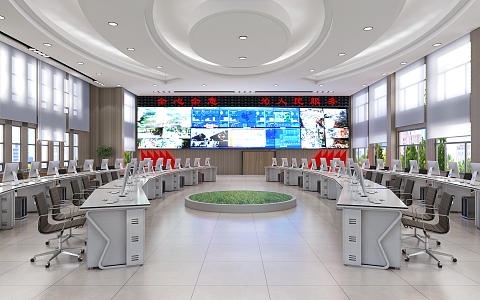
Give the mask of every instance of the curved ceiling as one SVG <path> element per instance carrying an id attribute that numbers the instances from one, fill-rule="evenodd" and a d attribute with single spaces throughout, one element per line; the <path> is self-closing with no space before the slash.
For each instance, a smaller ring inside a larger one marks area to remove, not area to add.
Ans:
<path id="1" fill-rule="evenodd" d="M 1 31 L 47 54 L 110 87 L 121 85 L 138 95 L 150 95 L 170 93 L 206 92 L 212 94 L 247 92 L 296 94 L 303 93 L 349 95 L 401 68 L 400 62 L 412 62 L 436 50 L 434 43 L 447 44 L 480 26 L 480 2 L 473 0 L 372 0 L 368 1 L 300 0 L 134 0 L 3 0 L 0 14 L 6 18 L 0 21 Z M 0 40 L 16 46 L 15 42 L 2 36 Z M 118 26 L 110 26 L 108 22 L 115 22 Z"/>

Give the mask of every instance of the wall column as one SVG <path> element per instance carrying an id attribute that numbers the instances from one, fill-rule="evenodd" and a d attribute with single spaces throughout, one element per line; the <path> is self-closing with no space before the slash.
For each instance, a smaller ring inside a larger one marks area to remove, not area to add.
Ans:
<path id="1" fill-rule="evenodd" d="M 471 42 L 471 92 L 470 109 L 471 131 L 471 154 L 472 162 L 480 162 L 480 28 L 479 28 L 471 32 L 470 36 Z"/>

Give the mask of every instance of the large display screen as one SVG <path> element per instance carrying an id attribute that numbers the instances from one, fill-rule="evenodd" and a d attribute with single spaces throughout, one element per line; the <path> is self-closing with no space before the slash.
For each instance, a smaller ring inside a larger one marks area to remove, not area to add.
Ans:
<path id="1" fill-rule="evenodd" d="M 137 117 L 137 141 L 139 149 L 150 149 L 161 148 L 165 149 L 182 148 L 252 148 L 293 149 L 349 148 L 349 127 L 346 109 L 308 108 L 216 107 L 212 108 L 170 107 L 139 107 Z"/>

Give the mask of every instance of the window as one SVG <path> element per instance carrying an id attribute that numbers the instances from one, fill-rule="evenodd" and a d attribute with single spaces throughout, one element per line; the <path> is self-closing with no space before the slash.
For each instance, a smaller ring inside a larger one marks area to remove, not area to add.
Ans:
<path id="1" fill-rule="evenodd" d="M 53 142 L 53 161 L 59 161 L 60 159 L 60 153 L 59 146 L 59 142 Z"/>
<path id="2" fill-rule="evenodd" d="M 65 133 L 64 148 L 64 166 L 68 166 L 69 158 L 69 133 Z"/>
<path id="3" fill-rule="evenodd" d="M 353 113 L 352 118 L 352 147 L 360 149 L 368 147 L 368 89 L 366 88 L 353 95 L 352 99 L 352 109 Z"/>
<path id="4" fill-rule="evenodd" d="M 46 108 L 47 108 L 48 91 L 47 80 L 47 72 L 44 68 L 40 71 L 42 72 L 41 85 L 41 107 L 45 109 Z"/>
<path id="5" fill-rule="evenodd" d="M 36 153 L 36 143 L 35 145 L 36 139 L 36 129 L 34 128 L 28 128 L 28 146 L 27 150 L 28 154 L 28 168 L 30 168 L 30 163 L 34 161 L 35 161 Z"/>
<path id="6" fill-rule="evenodd" d="M 73 115 L 76 116 L 78 115 L 78 104 L 79 100 L 78 95 L 78 85 L 79 84 L 75 83 L 73 85 Z"/>
<path id="7" fill-rule="evenodd" d="M 69 100 L 69 81 L 68 79 L 64 79 L 64 113 L 67 114 L 68 114 Z"/>
<path id="8" fill-rule="evenodd" d="M 399 132 L 399 149 L 400 159 L 402 164 L 402 168 L 410 168 L 410 160 L 416 160 L 418 163 L 419 169 L 426 169 L 426 129 L 420 129 L 416 130 Z"/>
<path id="9" fill-rule="evenodd" d="M 37 76 L 36 71 L 36 67 L 32 63 L 28 63 L 28 83 L 27 90 L 28 96 L 27 94 L 28 100 L 28 104 L 31 105 L 35 105 L 36 99 L 36 78 Z"/>
<path id="10" fill-rule="evenodd" d="M 48 141 L 42 141 L 41 152 L 42 150 L 41 154 L 42 162 L 41 166 L 42 168 L 46 168 L 47 167 L 48 159 L 49 159 L 48 152 Z"/>
<path id="11" fill-rule="evenodd" d="M 355 157 L 357 163 L 360 164 L 361 164 L 361 159 L 367 159 L 368 157 L 368 148 L 356 148 L 358 149 L 354 149 Z"/>
<path id="12" fill-rule="evenodd" d="M 370 144 L 383 143 L 387 143 L 387 82 L 386 77 L 369 87 L 369 92 L 368 96 L 369 100 L 369 138 L 368 140 Z"/>
<path id="13" fill-rule="evenodd" d="M 12 162 L 20 162 L 21 156 L 20 148 L 21 142 L 21 127 L 17 126 L 12 126 Z"/>
<path id="14" fill-rule="evenodd" d="M 449 171 L 448 162 L 458 162 L 458 168 L 460 173 L 471 172 L 470 166 L 471 158 L 471 139 L 470 135 L 465 137 L 445 138 L 437 139 L 436 143 L 437 153 L 437 160 L 441 171 Z"/>
<path id="15" fill-rule="evenodd" d="M 0 125 L 0 171 L 3 171 L 4 152 L 4 125 Z"/>
<path id="16" fill-rule="evenodd" d="M 73 158 L 74 160 L 78 160 L 78 134 L 73 134 Z"/>
<path id="17" fill-rule="evenodd" d="M 19 95 L 18 95 L 20 91 L 18 90 L 20 87 L 21 83 L 20 81 L 22 80 L 20 72 L 20 64 L 19 59 L 14 56 L 12 56 L 12 83 L 11 81 L 12 87 L 12 101 L 17 102 L 19 101 Z"/>
<path id="18" fill-rule="evenodd" d="M 374 151 L 374 165 L 377 165 L 377 159 L 383 159 L 383 160 L 384 165 L 387 165 L 386 158 L 386 151 L 387 143 L 378 143 L 373 145 L 375 146 L 373 147 Z"/>
<path id="19" fill-rule="evenodd" d="M 58 111 L 59 97 L 58 75 L 57 74 L 53 74 L 53 109 L 54 111 Z"/>

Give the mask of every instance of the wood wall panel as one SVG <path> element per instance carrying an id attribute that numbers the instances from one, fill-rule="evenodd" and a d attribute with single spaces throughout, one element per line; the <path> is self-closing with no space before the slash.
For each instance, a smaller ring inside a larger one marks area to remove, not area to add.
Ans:
<path id="1" fill-rule="evenodd" d="M 265 167 L 271 165 L 272 158 L 275 157 L 275 151 L 250 151 L 246 150 L 248 151 L 243 151 L 243 175 L 265 175 Z"/>

